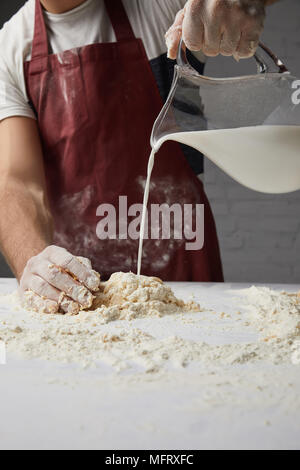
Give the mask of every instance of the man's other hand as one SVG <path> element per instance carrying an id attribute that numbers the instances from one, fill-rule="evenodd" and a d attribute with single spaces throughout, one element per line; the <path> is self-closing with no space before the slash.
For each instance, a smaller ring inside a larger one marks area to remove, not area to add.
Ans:
<path id="1" fill-rule="evenodd" d="M 220 54 L 227 56 L 234 56 L 237 60 L 243 58 L 248 58 L 254 55 L 258 46 L 260 37 L 263 30 L 265 17 L 265 5 L 274 2 L 266 0 L 189 0 L 184 9 L 178 12 L 174 23 L 166 34 L 166 40 L 168 48 L 168 57 L 175 60 L 181 38 L 183 38 L 186 47 L 192 51 L 201 51 L 207 56 L 216 56 Z"/>

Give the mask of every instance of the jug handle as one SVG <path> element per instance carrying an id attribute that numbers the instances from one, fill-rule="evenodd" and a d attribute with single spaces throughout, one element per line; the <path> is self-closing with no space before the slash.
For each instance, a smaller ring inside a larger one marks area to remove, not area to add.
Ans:
<path id="1" fill-rule="evenodd" d="M 277 57 L 266 45 L 261 42 L 260 41 L 259 46 L 267 55 L 278 68 L 278 73 L 290 73 L 289 71 L 282 61 L 282 60 Z M 254 55 L 254 57 L 258 66 L 258 72 L 261 73 L 267 73 L 269 69 L 269 67 L 265 62 L 260 56 L 258 52 Z"/>
<path id="2" fill-rule="evenodd" d="M 272 61 L 278 69 L 278 73 L 290 73 L 286 66 L 284 64 L 267 46 L 260 42 L 258 47 L 261 48 Z M 187 66 L 190 68 L 192 68 L 189 63 L 187 58 L 186 49 L 183 39 L 181 39 L 179 46 L 177 57 L 177 64 L 180 66 Z M 254 56 L 258 66 L 258 73 L 268 73 L 269 67 L 266 63 L 264 59 L 260 56 L 258 52 Z"/>

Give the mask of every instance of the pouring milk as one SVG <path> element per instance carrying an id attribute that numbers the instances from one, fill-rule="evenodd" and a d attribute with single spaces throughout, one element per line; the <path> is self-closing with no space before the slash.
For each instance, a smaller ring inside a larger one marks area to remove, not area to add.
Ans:
<path id="1" fill-rule="evenodd" d="M 164 142 L 171 140 L 188 145 L 197 149 L 238 182 L 247 187 L 256 191 L 275 194 L 292 192 L 300 189 L 300 126 L 277 126 L 259 126 L 217 130 L 182 132 L 169 134 L 159 140 L 156 146 L 152 151 L 149 159 L 147 179 L 144 193 L 143 210 L 140 235 L 137 274 L 141 274 L 144 235 L 147 213 L 151 178 L 156 154 Z"/>

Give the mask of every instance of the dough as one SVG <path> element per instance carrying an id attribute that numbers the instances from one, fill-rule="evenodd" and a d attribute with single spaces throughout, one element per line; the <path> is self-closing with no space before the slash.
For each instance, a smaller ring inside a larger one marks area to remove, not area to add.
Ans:
<path id="1" fill-rule="evenodd" d="M 193 302 L 186 303 L 176 298 L 171 288 L 166 285 L 159 279 L 154 277 L 138 276 L 132 273 L 124 273 L 120 272 L 112 275 L 109 281 L 100 284 L 100 290 L 97 294 L 93 304 L 92 311 L 96 312 L 101 315 L 108 321 L 119 319 L 130 319 L 148 316 L 161 316 L 179 313 L 183 313 L 187 311 L 200 311 L 200 306 Z"/>

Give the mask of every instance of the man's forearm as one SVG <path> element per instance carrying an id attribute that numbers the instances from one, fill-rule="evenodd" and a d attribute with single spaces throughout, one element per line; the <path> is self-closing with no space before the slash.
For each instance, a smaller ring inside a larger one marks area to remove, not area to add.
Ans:
<path id="1" fill-rule="evenodd" d="M 28 260 L 39 253 L 47 246 L 52 243 L 52 219 L 44 193 L 40 188 L 34 188 L 28 189 L 22 181 L 10 179 L 8 182 L 0 181 L 0 240 L 1 250 L 17 279 L 19 280 L 23 272 L 25 266 Z"/>

